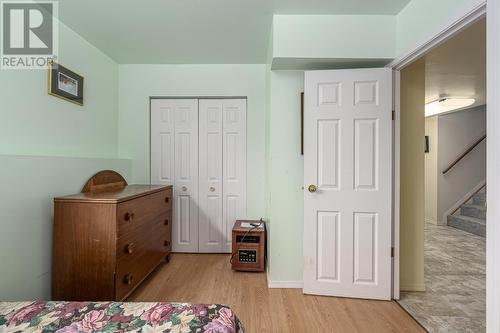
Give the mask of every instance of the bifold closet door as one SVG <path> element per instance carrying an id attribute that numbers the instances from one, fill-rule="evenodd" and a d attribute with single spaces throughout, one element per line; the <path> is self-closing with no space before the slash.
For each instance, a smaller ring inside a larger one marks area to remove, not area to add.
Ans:
<path id="1" fill-rule="evenodd" d="M 152 99 L 151 104 L 151 184 L 172 184 L 174 189 L 174 198 L 173 213 L 174 219 L 172 227 L 172 252 L 198 252 L 198 122 L 198 99 Z"/>
<path id="2" fill-rule="evenodd" d="M 199 129 L 200 137 L 199 152 L 200 160 L 200 212 L 199 217 L 200 239 L 200 252 L 213 252 L 231 253 L 232 228 L 235 221 L 246 217 L 246 99 L 209 99 L 199 101 L 200 117 L 200 125 Z"/>
<path id="3" fill-rule="evenodd" d="M 151 184 L 170 184 L 174 186 L 174 214 L 172 242 L 172 252 L 192 252 L 231 253 L 231 233 L 235 220 L 246 218 L 246 99 L 152 99 L 151 104 Z"/>
<path id="4" fill-rule="evenodd" d="M 209 99 L 209 100 L 199 100 L 199 159 L 200 163 L 199 176 L 199 252 L 222 252 L 224 244 L 225 232 L 223 221 L 223 137 L 222 123 L 223 100 Z"/>
<path id="5" fill-rule="evenodd" d="M 232 228 L 236 220 L 246 218 L 246 168 L 247 164 L 246 137 L 246 127 L 247 99 L 226 99 L 223 103 L 223 175 L 223 224 L 225 231 L 225 244 L 222 252 L 231 252 L 232 234 Z"/>

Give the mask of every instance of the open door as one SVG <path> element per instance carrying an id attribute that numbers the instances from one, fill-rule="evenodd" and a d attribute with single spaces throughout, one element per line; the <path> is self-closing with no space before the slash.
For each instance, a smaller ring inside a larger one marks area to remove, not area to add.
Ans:
<path id="1" fill-rule="evenodd" d="M 304 293 L 310 294 L 391 300 L 391 254 L 392 150 L 392 70 L 387 68 L 369 69 L 310 71 L 305 73 L 304 126 L 304 140 L 305 144 L 304 161 Z"/>

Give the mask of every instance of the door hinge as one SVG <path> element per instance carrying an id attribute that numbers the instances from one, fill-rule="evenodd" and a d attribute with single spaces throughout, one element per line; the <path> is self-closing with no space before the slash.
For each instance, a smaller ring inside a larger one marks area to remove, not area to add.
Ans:
<path id="1" fill-rule="evenodd" d="M 394 247 L 391 247 L 391 257 L 394 258 Z"/>
<path id="2" fill-rule="evenodd" d="M 395 110 L 392 110 L 392 120 L 395 120 Z"/>

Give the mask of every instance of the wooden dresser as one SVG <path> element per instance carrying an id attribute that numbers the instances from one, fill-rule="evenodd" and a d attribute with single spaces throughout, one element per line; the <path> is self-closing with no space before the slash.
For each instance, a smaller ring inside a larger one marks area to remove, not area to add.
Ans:
<path id="1" fill-rule="evenodd" d="M 52 287 L 52 296 L 54 300 L 87 301 L 123 300 L 163 261 L 168 259 L 171 251 L 172 205 L 172 186 L 128 185 L 120 175 L 107 170 L 94 176 L 84 187 L 84 193 L 55 198 L 54 203 L 53 254 Z"/>

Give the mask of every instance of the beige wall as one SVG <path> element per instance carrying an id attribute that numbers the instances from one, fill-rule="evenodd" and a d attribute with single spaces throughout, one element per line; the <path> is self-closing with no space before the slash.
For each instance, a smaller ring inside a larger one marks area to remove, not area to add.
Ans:
<path id="1" fill-rule="evenodd" d="M 438 116 L 425 118 L 425 135 L 429 137 L 429 152 L 425 154 L 425 221 L 431 223 L 437 224 L 438 218 L 437 212 L 438 192 L 438 120 Z"/>
<path id="2" fill-rule="evenodd" d="M 400 289 L 404 291 L 417 291 L 425 289 L 424 280 L 424 258 L 423 254 L 424 238 L 424 162 L 423 139 L 425 131 L 424 105 L 425 99 L 425 64 L 421 60 L 401 70 L 401 115 L 400 178 L 400 285 Z"/>

